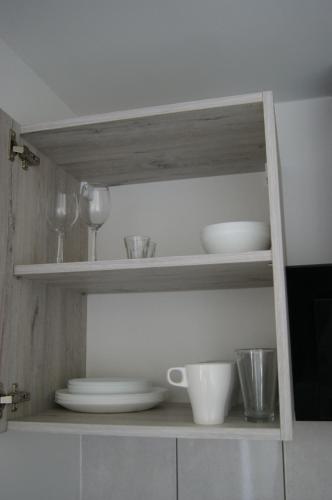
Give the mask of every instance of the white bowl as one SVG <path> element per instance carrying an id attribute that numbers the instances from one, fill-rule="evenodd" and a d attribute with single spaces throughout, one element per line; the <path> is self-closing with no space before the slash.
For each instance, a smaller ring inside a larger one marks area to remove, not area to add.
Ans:
<path id="1" fill-rule="evenodd" d="M 269 249 L 271 244 L 270 239 L 270 232 L 269 225 L 263 222 L 249 221 L 242 221 L 240 222 L 230 222 L 214 224 L 204 227 L 201 233 L 201 239 L 203 247 L 207 253 L 227 253 L 246 252 Z"/>

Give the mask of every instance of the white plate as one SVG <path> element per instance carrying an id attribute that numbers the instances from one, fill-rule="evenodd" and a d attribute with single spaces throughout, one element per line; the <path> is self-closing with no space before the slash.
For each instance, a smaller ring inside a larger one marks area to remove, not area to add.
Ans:
<path id="1" fill-rule="evenodd" d="M 68 389 L 60 389 L 56 391 L 55 395 L 56 399 L 60 399 L 66 401 L 74 402 L 93 403 L 97 403 L 101 404 L 111 402 L 139 402 L 144 401 L 150 398 L 155 398 L 156 394 L 163 393 L 166 389 L 159 387 L 153 387 L 152 390 L 146 393 L 124 394 L 73 394 L 68 391 Z"/>
<path id="2" fill-rule="evenodd" d="M 121 377 L 113 377 L 109 378 L 88 378 L 72 379 L 68 381 L 68 392 L 74 394 L 126 394 L 150 392 L 152 389 L 152 384 L 146 380 L 142 379 L 127 378 Z"/>
<path id="3" fill-rule="evenodd" d="M 55 402 L 60 405 L 70 410 L 78 412 L 99 413 L 111 413 L 132 412 L 146 410 L 152 408 L 165 400 L 168 390 L 160 387 L 154 387 L 152 391 L 147 393 L 134 394 L 94 395 L 73 394 L 69 393 L 67 389 L 63 389 L 56 391 Z"/>

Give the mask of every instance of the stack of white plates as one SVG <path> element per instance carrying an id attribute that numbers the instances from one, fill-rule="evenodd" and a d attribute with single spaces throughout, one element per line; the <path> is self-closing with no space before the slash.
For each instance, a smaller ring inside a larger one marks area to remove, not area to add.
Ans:
<path id="1" fill-rule="evenodd" d="M 152 408 L 165 400 L 167 392 L 166 389 L 159 387 L 153 387 L 151 383 L 145 380 L 114 377 L 112 378 L 91 378 L 73 379 L 69 380 L 67 389 L 61 389 L 56 391 L 55 396 L 55 402 L 64 407 L 70 410 L 78 412 L 99 413 L 115 413 L 141 411 Z"/>

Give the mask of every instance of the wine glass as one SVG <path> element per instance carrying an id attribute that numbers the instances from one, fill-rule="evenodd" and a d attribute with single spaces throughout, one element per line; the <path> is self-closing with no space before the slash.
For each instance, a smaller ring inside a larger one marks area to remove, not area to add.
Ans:
<path id="1" fill-rule="evenodd" d="M 97 260 L 96 251 L 96 246 L 97 232 L 101 226 L 105 223 L 110 213 L 111 206 L 110 205 L 110 191 L 108 186 L 91 184 L 87 183 L 81 183 L 80 202 L 80 213 L 83 220 L 88 226 L 91 232 L 92 237 L 91 240 L 91 255 L 90 260 L 94 261 Z"/>
<path id="2" fill-rule="evenodd" d="M 65 233 L 76 223 L 79 214 L 78 205 L 78 199 L 76 193 L 68 193 L 60 191 L 55 191 L 49 200 L 47 218 L 49 225 L 57 234 L 57 250 L 56 263 L 63 263 L 63 246 Z"/>

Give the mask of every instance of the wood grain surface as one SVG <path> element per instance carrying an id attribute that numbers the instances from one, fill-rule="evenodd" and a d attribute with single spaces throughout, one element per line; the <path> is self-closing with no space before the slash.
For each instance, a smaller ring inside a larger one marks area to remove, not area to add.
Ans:
<path id="1" fill-rule="evenodd" d="M 282 216 L 281 201 L 281 192 L 279 180 L 279 164 L 277 138 L 273 97 L 271 92 L 265 92 L 263 97 L 264 101 L 264 111 L 266 142 L 267 160 L 267 170 L 269 194 L 270 218 L 272 249 L 275 314 L 278 361 L 278 372 L 279 398 L 282 440 L 292 440 L 293 421 L 294 417 L 293 404 L 293 395 L 291 375 L 290 346 L 288 320 L 287 297 L 285 274 L 285 253 Z"/>
<path id="2" fill-rule="evenodd" d="M 219 254 L 184 256 L 160 257 L 148 259 L 142 259 L 68 263 L 62 264 L 23 265 L 15 266 L 15 275 L 31 280 L 38 280 L 54 286 L 55 285 L 88 293 L 109 293 L 132 292 L 213 289 L 269 287 L 273 285 L 272 278 L 271 251 L 259 251 L 255 252 L 232 254 Z"/>
<path id="3" fill-rule="evenodd" d="M 288 441 L 292 435 L 292 401 L 282 227 L 276 134 L 272 93 L 264 93 L 251 98 L 234 98 L 220 102 L 207 100 L 185 106 L 175 105 L 105 115 L 101 118 L 80 119 L 37 127 L 25 127 L 24 137 L 39 150 L 35 151 L 41 158 L 41 165 L 23 172 L 16 161 L 13 165 L 7 160 L 8 132 L 12 120 L 4 114 L 0 114 L 0 253 L 0 380 L 7 390 L 11 382 L 19 382 L 22 388 L 32 391 L 32 401 L 20 407 L 19 415 L 29 415 L 51 407 L 54 389 L 64 385 L 67 378 L 84 374 L 85 354 L 85 300 L 79 292 L 128 292 L 274 286 L 277 340 L 281 438 Z M 267 169 L 272 245 L 272 251 L 239 258 L 235 255 L 224 258 L 208 255 L 147 259 L 143 262 L 113 261 L 85 263 L 87 246 L 86 231 L 78 224 L 66 241 L 65 258 L 69 262 L 62 265 L 46 264 L 55 260 L 55 235 L 48 229 L 45 215 L 49 196 L 59 179 L 68 186 L 78 186 L 77 181 L 85 180 L 113 185 L 236 173 L 264 170 L 266 162 Z M 237 420 L 236 431 L 203 432 L 204 437 L 220 435 L 261 438 L 280 439 L 280 429 L 264 430 L 258 428 L 250 435 L 245 425 Z M 173 426 L 170 432 L 164 423 L 153 428 L 156 435 L 180 436 Z M 65 429 L 93 431 L 84 421 L 78 428 L 73 421 Z M 25 421 L 25 430 L 38 426 L 38 419 Z M 111 432 L 124 432 L 123 427 L 113 421 Z M 49 429 L 59 429 L 58 414 Z M 186 437 L 199 434 L 196 427 L 187 431 Z M 136 423 L 130 423 L 130 432 L 138 432 Z M 108 424 L 97 432 L 108 433 L 110 428 Z M 149 426 L 142 414 L 144 433 Z M 15 277 L 11 276 L 15 265 Z M 64 168 L 55 168 L 54 163 Z"/>
<path id="4" fill-rule="evenodd" d="M 45 128 L 25 132 L 23 136 L 56 163 L 78 180 L 102 183 L 112 185 L 165 180 L 263 171 L 266 159 L 265 152 L 264 123 L 262 102 L 236 104 L 233 98 L 232 105 L 203 109 L 200 104 L 197 110 L 169 113 L 165 105 L 163 114 L 147 116 L 130 117 L 116 120 L 111 114 L 108 121 L 94 122 L 76 120 L 77 125 Z"/>
<path id="5" fill-rule="evenodd" d="M 53 390 L 63 385 L 66 379 L 70 377 L 83 375 L 85 371 L 86 313 L 85 298 L 76 292 L 63 290 L 35 282 L 30 282 L 18 279 L 13 276 L 14 263 L 21 262 L 37 263 L 54 261 L 56 239 L 47 224 L 46 216 L 47 206 L 50 194 L 55 188 L 56 176 L 60 176 L 62 181 L 77 189 L 77 182 L 55 169 L 51 162 L 39 152 L 41 163 L 39 167 L 31 167 L 28 171 L 23 171 L 18 160 L 12 163 L 8 160 L 8 140 L 10 127 L 14 126 L 19 135 L 19 129 L 5 113 L 0 112 L 0 229 L 1 233 L 0 248 L 0 381 L 7 392 L 10 388 L 12 383 L 17 382 L 21 388 L 31 393 L 31 401 L 20 405 L 16 415 L 28 415 L 53 406 Z M 77 223 L 65 244 L 65 258 L 76 259 L 86 258 L 87 239 L 85 230 Z M 9 418 L 14 416 L 8 411 Z"/>
<path id="6" fill-rule="evenodd" d="M 244 421 L 242 412 L 236 409 L 230 413 L 223 425 L 207 426 L 193 424 L 191 405 L 176 403 L 167 404 L 167 403 L 151 410 L 130 413 L 108 414 L 93 414 L 72 412 L 59 407 L 35 416 L 12 421 L 9 429 L 20 431 L 53 432 L 104 435 L 187 438 L 224 439 L 255 439 L 280 440 L 280 433 L 279 422 L 257 424 Z"/>

